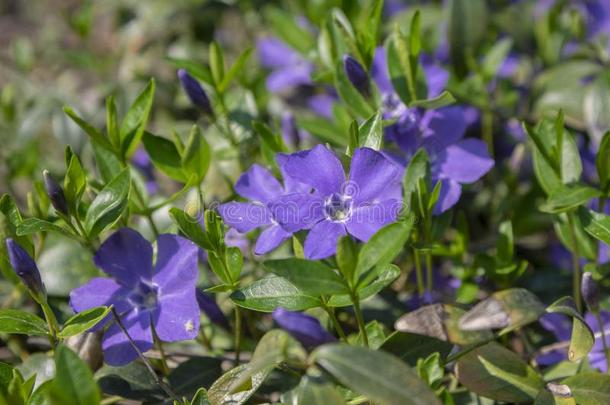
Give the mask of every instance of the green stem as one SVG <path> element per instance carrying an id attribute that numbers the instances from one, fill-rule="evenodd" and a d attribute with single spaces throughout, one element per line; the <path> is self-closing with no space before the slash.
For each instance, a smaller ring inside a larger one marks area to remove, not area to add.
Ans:
<path id="1" fill-rule="evenodd" d="M 326 312 L 327 312 L 332 323 L 334 328 L 342 341 L 347 341 L 347 337 L 336 316 L 333 308 L 328 307 L 325 303 L 323 303 L 323 307 Z"/>
<path id="2" fill-rule="evenodd" d="M 426 273 L 426 288 L 428 292 L 432 292 L 433 286 L 433 282 L 432 261 L 432 256 L 428 251 L 426 254 L 425 252 Z"/>
<path id="3" fill-rule="evenodd" d="M 235 337 L 235 364 L 239 366 L 240 360 L 242 330 L 241 332 L 242 326 L 240 308 L 239 306 L 235 305 L 235 323 L 234 327 Z"/>
<path id="4" fill-rule="evenodd" d="M 580 312 L 582 312 L 581 285 L 581 273 L 579 261 L 580 255 L 579 253 L 578 242 L 576 238 L 576 233 L 572 213 L 567 214 L 568 219 L 569 231 L 571 242 L 573 250 L 572 255 L 573 279 L 573 294 L 577 309 Z"/>
<path id="5" fill-rule="evenodd" d="M 490 109 L 485 109 L 483 113 L 482 120 L 482 136 L 484 140 L 487 143 L 489 150 L 490 155 L 493 159 L 494 155 L 493 132 L 493 113 Z"/>
<path id="6" fill-rule="evenodd" d="M 59 326 L 55 315 L 47 302 L 40 303 L 44 315 L 46 320 L 50 336 L 49 335 L 49 340 L 53 349 L 57 344 L 57 334 L 59 330 Z"/>
<path id="7" fill-rule="evenodd" d="M 608 372 L 610 372 L 610 353 L 606 339 L 605 325 L 604 325 L 600 315 L 599 311 L 595 311 L 594 314 L 600 330 L 601 334 L 602 343 L 606 360 L 606 361 Z"/>
<path id="8" fill-rule="evenodd" d="M 136 185 L 133 187 L 135 195 L 139 202 L 142 208 L 143 214 L 147 219 L 155 237 L 156 238 L 158 237 L 160 233 L 154 221 L 152 216 L 152 212 L 149 211 L 144 201 L 144 199 Z"/>
<path id="9" fill-rule="evenodd" d="M 368 337 L 362 313 L 360 306 L 360 301 L 357 293 L 353 291 L 350 295 L 354 308 L 354 310 L 359 329 L 362 336 L 363 342 L 367 348 L 369 346 Z"/>
<path id="10" fill-rule="evenodd" d="M 152 329 L 154 341 L 160 354 L 160 358 L 161 370 L 164 376 L 165 376 L 169 375 L 170 371 L 170 370 L 167 363 L 167 359 L 163 345 L 162 341 L 159 338 L 153 325 Z"/>
<path id="11" fill-rule="evenodd" d="M 423 279 L 423 273 L 420 252 L 414 248 L 413 250 L 415 267 L 416 271 L 416 276 L 418 295 L 421 297 L 423 297 L 425 290 Z"/>

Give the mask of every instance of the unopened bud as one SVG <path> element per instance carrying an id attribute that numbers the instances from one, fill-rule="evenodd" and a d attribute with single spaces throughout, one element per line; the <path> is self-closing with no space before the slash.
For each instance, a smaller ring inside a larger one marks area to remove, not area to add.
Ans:
<path id="1" fill-rule="evenodd" d="M 591 312 L 597 312 L 599 309 L 599 291 L 597 283 L 594 279 L 591 272 L 585 272 L 582 277 L 581 290 L 583 298 L 587 306 Z"/>
<path id="2" fill-rule="evenodd" d="M 68 215 L 68 208 L 65 197 L 64 192 L 62 188 L 49 174 L 48 170 L 44 170 L 43 173 L 44 185 L 45 189 L 54 208 L 59 212 L 63 214 Z"/>
<path id="3" fill-rule="evenodd" d="M 272 314 L 273 318 L 278 325 L 307 348 L 315 347 L 322 344 L 336 341 L 336 338 L 324 329 L 318 320 L 312 316 L 299 312 L 288 311 L 281 307 L 275 309 Z"/>
<path id="4" fill-rule="evenodd" d="M 367 97 L 370 95 L 370 84 L 369 77 L 367 73 L 361 64 L 355 59 L 348 55 L 343 56 L 344 69 L 348 78 L 354 87 L 362 94 Z"/>
<path id="5" fill-rule="evenodd" d="M 36 300 L 36 301 L 40 302 L 46 299 L 46 291 L 36 264 L 27 252 L 16 242 L 9 237 L 6 241 L 6 245 L 10 262 L 13 269 Z"/>
<path id="6" fill-rule="evenodd" d="M 196 79 L 189 74 L 185 69 L 180 69 L 178 72 L 178 77 L 182 86 L 193 105 L 201 109 L 206 114 L 212 116 L 213 112 L 210 101 L 205 91 Z"/>
<path id="7" fill-rule="evenodd" d="M 229 323 L 227 319 L 214 298 L 209 295 L 198 289 L 196 291 L 196 298 L 200 309 L 208 318 L 212 322 L 222 327 L 227 330 L 230 329 Z"/>

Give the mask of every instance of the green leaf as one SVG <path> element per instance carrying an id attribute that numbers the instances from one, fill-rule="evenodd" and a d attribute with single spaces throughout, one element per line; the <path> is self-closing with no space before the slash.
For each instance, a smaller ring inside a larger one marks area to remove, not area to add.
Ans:
<path id="1" fill-rule="evenodd" d="M 210 147 L 201 132 L 199 126 L 194 125 L 191 130 L 182 158 L 182 166 L 187 175 L 187 176 L 196 178 L 199 182 L 203 181 L 209 167 L 211 151 Z"/>
<path id="2" fill-rule="evenodd" d="M 100 191 L 91 204 L 87 212 L 85 220 L 85 227 L 90 237 L 94 237 L 118 220 L 121 215 L 128 204 L 131 180 L 129 168 L 125 168 Z"/>
<path id="3" fill-rule="evenodd" d="M 175 144 L 171 141 L 163 137 L 157 136 L 145 131 L 142 138 L 144 147 L 150 158 L 154 166 L 169 177 L 180 182 L 186 182 L 188 178 L 183 169 L 180 154 Z"/>
<path id="4" fill-rule="evenodd" d="M 335 86 L 340 97 L 354 114 L 360 117 L 370 117 L 375 114 L 373 108 L 362 95 L 353 85 L 348 78 L 343 66 L 341 59 L 335 66 Z"/>
<path id="5" fill-rule="evenodd" d="M 144 364 L 140 362 L 133 362 L 124 366 L 116 367 L 105 365 L 95 373 L 95 377 L 102 392 L 107 395 L 116 395 L 121 397 L 138 401 L 149 400 L 159 401 L 159 395 L 163 395 L 158 386 L 155 380 L 151 375 Z"/>
<path id="6" fill-rule="evenodd" d="M 217 89 L 219 89 L 219 84 L 223 81 L 224 75 L 225 66 L 224 61 L 224 54 L 222 49 L 216 41 L 211 41 L 209 48 L 209 61 L 211 74 Z"/>
<path id="7" fill-rule="evenodd" d="M 445 90 L 442 93 L 435 97 L 430 99 L 421 99 L 412 101 L 409 105 L 410 108 L 414 108 L 419 107 L 426 109 L 436 109 L 447 106 L 452 104 L 456 101 L 453 95 L 449 92 Z"/>
<path id="8" fill-rule="evenodd" d="M 330 268 L 320 262 L 294 258 L 285 259 L 266 261 L 264 265 L 266 269 L 286 279 L 300 290 L 304 294 L 316 297 L 323 295 L 327 295 L 347 293 L 350 292 L 341 277 Z"/>
<path id="9" fill-rule="evenodd" d="M 96 325 L 108 316 L 111 310 L 110 307 L 101 306 L 86 310 L 75 315 L 66 320 L 62 329 L 59 333 L 57 337 L 64 338 L 80 334 L 88 330 Z"/>
<path id="10" fill-rule="evenodd" d="M 173 206 L 169 211 L 169 215 L 182 233 L 189 239 L 201 247 L 207 250 L 212 249 L 212 246 L 201 224 L 196 218 L 191 216 L 185 212 Z"/>
<path id="11" fill-rule="evenodd" d="M 90 137 L 93 142 L 107 150 L 113 152 L 115 155 L 117 152 L 113 147 L 108 139 L 99 131 L 94 127 L 84 120 L 78 116 L 74 110 L 68 106 L 64 106 L 63 110 L 80 128 L 84 130 L 86 134 Z"/>
<path id="12" fill-rule="evenodd" d="M 408 204 L 411 211 L 422 215 L 426 213 L 426 207 L 422 206 L 424 198 L 420 195 L 423 191 L 420 185 L 421 182 L 426 183 L 429 176 L 429 158 L 425 149 L 421 148 L 415 154 L 410 161 L 405 171 L 403 178 L 403 194 L 405 203 Z"/>
<path id="13" fill-rule="evenodd" d="M 33 314 L 19 310 L 11 309 L 0 309 L 0 332 L 4 333 L 23 334 L 34 336 L 44 336 L 48 335 L 47 323 L 39 317 Z"/>
<path id="14" fill-rule="evenodd" d="M 500 223 L 499 228 L 499 235 L 498 240 L 496 243 L 497 258 L 496 261 L 497 263 L 506 264 L 513 262 L 514 252 L 514 245 L 513 228 L 512 223 L 509 219 Z"/>
<path id="15" fill-rule="evenodd" d="M 185 396 L 189 397 L 196 394 L 200 386 L 210 387 L 216 379 L 222 375 L 222 369 L 221 367 L 222 359 L 211 357 L 191 356 L 188 360 L 184 361 L 169 374 L 168 379 L 170 386 L 174 392 L 180 396 Z"/>
<path id="16" fill-rule="evenodd" d="M 394 281 L 401 273 L 399 268 L 392 264 L 376 266 L 372 271 L 368 272 L 365 278 L 361 281 L 357 287 L 358 296 L 361 301 L 373 296 L 379 292 Z M 327 305 L 331 307 L 338 307 L 351 306 L 352 302 L 350 296 L 347 294 L 343 294 L 339 295 L 334 295 L 328 300 Z"/>
<path id="17" fill-rule="evenodd" d="M 93 149 L 95 158 L 95 163 L 104 182 L 108 182 L 114 178 L 122 170 L 122 166 L 120 161 L 115 154 L 101 147 L 96 144 L 92 144 Z"/>
<path id="18" fill-rule="evenodd" d="M 81 405 L 92 405 L 99 404 L 101 398 L 98 386 L 94 381 L 92 373 L 87 364 L 83 361 L 71 350 L 64 345 L 60 345 L 56 350 L 55 354 L 56 370 L 56 376 L 53 383 L 52 393 L 53 397 L 62 401 L 66 404 Z"/>
<path id="19" fill-rule="evenodd" d="M 323 141 L 339 146 L 347 146 L 348 142 L 348 138 L 344 135 L 345 131 L 340 128 L 334 123 L 325 118 L 312 116 L 308 117 L 299 116 L 297 119 L 297 126 L 321 139 Z"/>
<path id="20" fill-rule="evenodd" d="M 605 405 L 610 403 L 610 376 L 607 374 L 603 374 L 591 372 L 581 372 L 562 381 L 562 383 L 568 386 L 578 405 Z"/>
<path id="21" fill-rule="evenodd" d="M 595 212 L 584 207 L 579 210 L 579 217 L 586 232 L 592 236 L 610 246 L 610 216 Z"/>
<path id="22" fill-rule="evenodd" d="M 449 19 L 447 37 L 449 40 L 449 49 L 451 62 L 456 72 L 460 78 L 464 77 L 468 71 L 467 59 L 475 57 L 478 46 L 483 38 L 486 31 L 488 16 L 486 4 L 483 0 L 452 0 L 449 9 Z"/>
<path id="23" fill-rule="evenodd" d="M 353 276 L 357 265 L 358 255 L 358 247 L 355 241 L 349 236 L 344 236 L 339 239 L 337 248 L 336 259 L 340 272 L 346 280 L 353 280 Z"/>
<path id="24" fill-rule="evenodd" d="M 596 157 L 596 166 L 600 184 L 600 188 L 606 195 L 610 194 L 610 132 L 606 132 L 601 140 L 599 148 Z"/>
<path id="25" fill-rule="evenodd" d="M 597 189 L 584 185 L 577 184 L 575 185 L 563 186 L 553 190 L 549 197 L 544 205 L 540 207 L 541 210 L 548 213 L 556 213 L 567 212 L 573 210 L 579 206 L 587 204 L 591 199 L 599 197 L 601 194 Z"/>
<path id="26" fill-rule="evenodd" d="M 229 271 L 231 280 L 239 280 L 242 271 L 243 265 L 243 255 L 240 248 L 236 247 L 228 247 L 226 250 L 226 258 L 227 270 Z"/>
<path id="27" fill-rule="evenodd" d="M 382 114 L 377 112 L 358 127 L 358 138 L 360 147 L 366 147 L 378 150 L 381 148 L 383 140 Z"/>
<path id="28" fill-rule="evenodd" d="M 285 152 L 287 151 L 286 147 L 281 136 L 272 132 L 270 128 L 264 123 L 260 121 L 253 121 L 252 124 L 254 129 L 260 136 L 264 144 L 270 148 L 274 153 Z"/>
<path id="29" fill-rule="evenodd" d="M 346 403 L 340 392 L 330 383 L 320 378 L 306 375 L 302 378 L 300 383 L 296 390 L 296 405 L 341 405 Z"/>
<path id="30" fill-rule="evenodd" d="M 214 84 L 210 70 L 205 66 L 198 62 L 189 59 L 175 58 L 167 58 L 168 61 L 178 68 L 182 68 L 187 70 L 189 74 L 213 87 Z"/>
<path id="31" fill-rule="evenodd" d="M 236 392 L 233 388 L 235 382 L 240 379 L 243 374 L 248 372 L 248 364 L 243 364 L 230 370 L 223 375 L 212 385 L 208 391 L 208 397 L 211 404 L 224 404 L 239 405 L 245 403 L 256 391 L 262 384 L 271 370 L 267 369 L 261 371 L 251 376 L 249 383 L 242 388 L 245 388 Z"/>
<path id="32" fill-rule="evenodd" d="M 418 359 L 426 358 L 432 354 L 438 352 L 443 358 L 449 355 L 453 346 L 451 343 L 428 336 L 411 333 L 405 333 L 397 331 L 389 335 L 379 349 L 389 353 L 399 358 L 411 366 L 416 366 Z"/>
<path id="33" fill-rule="evenodd" d="M 310 32 L 303 28 L 297 23 L 292 15 L 283 11 L 278 8 L 270 8 L 266 14 L 266 16 L 275 34 L 281 39 L 293 48 L 304 54 L 308 52 L 315 47 L 315 40 L 310 33 Z"/>
<path id="34" fill-rule="evenodd" d="M 74 235 L 67 229 L 57 225 L 48 221 L 37 218 L 26 218 L 17 228 L 17 234 L 21 236 L 25 235 L 29 235 L 40 232 L 54 232 L 70 237 L 74 238 Z"/>
<path id="35" fill-rule="evenodd" d="M 231 298 L 235 304 L 245 308 L 263 312 L 271 312 L 278 307 L 282 307 L 288 310 L 294 311 L 298 311 L 320 306 L 321 302 L 318 298 L 304 293 L 289 281 L 279 276 L 273 275 L 255 281 L 247 287 L 239 289 L 232 294 Z"/>
<path id="36" fill-rule="evenodd" d="M 106 98 L 106 126 L 108 137 L 112 145 L 116 148 L 120 148 L 120 136 L 118 127 L 117 116 L 117 108 L 114 99 L 115 98 L 111 95 Z"/>
<path id="37" fill-rule="evenodd" d="M 72 212 L 76 212 L 79 201 L 86 188 L 86 175 L 82 166 L 80 160 L 76 154 L 70 152 L 70 157 L 65 177 L 64 178 L 64 191 L 65 197 L 70 206 Z"/>
<path id="38" fill-rule="evenodd" d="M 407 218 L 385 226 L 375 233 L 361 249 L 358 258 L 358 264 L 356 268 L 355 275 L 357 279 L 374 266 L 390 263 L 401 251 L 404 245 L 409 238 L 413 222 L 411 216 Z"/>
<path id="39" fill-rule="evenodd" d="M 519 403 L 526 402 L 532 402 L 537 396 L 539 391 L 544 388 L 544 382 L 534 369 L 527 365 L 518 355 L 496 343 L 492 342 L 476 349 L 465 355 L 458 360 L 456 367 L 456 375 L 460 383 L 473 392 L 479 395 L 499 401 Z"/>
<path id="40" fill-rule="evenodd" d="M 407 365 L 397 358 L 385 352 L 372 350 L 364 347 L 350 346 L 343 344 L 328 344 L 320 347 L 313 352 L 311 356 L 313 360 L 342 384 L 379 404 L 427 405 L 440 404 L 434 393 Z"/>
<path id="41" fill-rule="evenodd" d="M 245 70 L 245 65 L 252 53 L 253 48 L 248 48 L 243 51 L 226 73 L 223 78 L 221 83 L 218 86 L 218 88 L 221 93 L 225 91 L 228 87 L 230 83 L 237 74 Z"/>
<path id="42" fill-rule="evenodd" d="M 205 388 L 199 388 L 199 389 L 193 397 L 193 398 L 190 403 L 190 405 L 212 405 L 209 401 L 209 399 L 207 391 Z"/>
<path id="43" fill-rule="evenodd" d="M 146 127 L 153 102 L 155 90 L 155 83 L 152 78 L 146 87 L 138 96 L 128 110 L 123 120 L 120 128 L 121 150 L 123 157 L 129 157 L 134 153 L 138 145 Z"/>
<path id="44" fill-rule="evenodd" d="M 496 76 L 498 70 L 508 55 L 513 45 L 513 40 L 507 37 L 502 39 L 494 44 L 484 57 L 481 68 L 483 73 L 488 80 Z"/>
<path id="45" fill-rule="evenodd" d="M 591 350 L 595 342 L 595 336 L 586 321 L 578 311 L 572 297 L 563 297 L 549 306 L 546 311 L 550 313 L 560 313 L 572 318 L 573 322 L 570 343 L 568 350 L 568 359 L 574 362 L 584 358 Z"/>

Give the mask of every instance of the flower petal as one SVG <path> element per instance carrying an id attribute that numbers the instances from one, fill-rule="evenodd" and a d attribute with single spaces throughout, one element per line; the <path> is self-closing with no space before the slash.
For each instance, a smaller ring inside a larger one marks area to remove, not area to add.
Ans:
<path id="1" fill-rule="evenodd" d="M 293 65 L 299 62 L 302 58 L 299 54 L 292 49 L 287 44 L 276 38 L 264 38 L 258 40 L 256 45 L 259 58 L 262 65 L 267 68 L 274 68 Z"/>
<path id="2" fill-rule="evenodd" d="M 84 285 L 75 289 L 70 292 L 70 305 L 75 312 L 80 312 L 92 308 L 100 306 L 114 305 L 116 310 L 120 313 L 125 311 L 131 307 L 125 301 L 127 295 L 129 294 L 130 290 L 122 286 L 113 280 L 108 278 L 103 278 L 94 278 Z"/>
<path id="3" fill-rule="evenodd" d="M 298 65 L 283 67 L 277 69 L 271 72 L 268 76 L 266 82 L 267 89 L 272 93 L 281 92 L 302 85 L 306 85 L 311 83 L 311 73 L 312 69 L 310 65 L 306 63 L 303 63 Z"/>
<path id="4" fill-rule="evenodd" d="M 286 231 L 279 225 L 272 225 L 266 229 L 262 232 L 258 238 L 253 252 L 257 255 L 262 255 L 268 253 L 276 248 L 293 234 Z"/>
<path id="5" fill-rule="evenodd" d="M 240 176 L 235 185 L 235 191 L 241 196 L 256 202 L 260 202 L 267 203 L 273 198 L 282 194 L 283 190 L 281 185 L 279 182 L 270 171 L 257 164 L 253 164 L 249 169 Z"/>
<path id="6" fill-rule="evenodd" d="M 395 221 L 402 207 L 400 200 L 394 199 L 389 199 L 376 204 L 362 206 L 353 208 L 351 218 L 346 223 L 347 232 L 361 241 L 365 242 L 369 240 L 372 235 L 385 225 Z"/>
<path id="7" fill-rule="evenodd" d="M 449 72 L 438 65 L 433 63 L 428 64 L 424 63 L 423 68 L 427 83 L 428 89 L 428 98 L 432 98 L 436 97 L 442 93 L 446 86 L 449 76 Z"/>
<path id="8" fill-rule="evenodd" d="M 135 286 L 141 279 L 152 280 L 153 269 L 152 265 L 153 251 L 150 243 L 136 231 L 128 228 L 122 228 L 107 238 L 94 255 L 94 261 L 96 265 L 109 275 L 114 278 L 121 284 L 127 286 Z"/>
<path id="9" fill-rule="evenodd" d="M 296 232 L 296 231 L 309 228 L 319 221 L 324 218 L 323 198 L 316 194 L 294 193 L 280 197 L 268 205 L 275 221 L 279 223 L 287 232 Z"/>
<path id="10" fill-rule="evenodd" d="M 287 175 L 298 181 L 309 185 L 317 190 L 323 195 L 328 195 L 340 191 L 342 185 L 345 181 L 345 174 L 341 163 L 334 153 L 322 145 L 317 145 L 313 149 L 299 152 L 288 155 L 283 165 L 283 169 Z"/>
<path id="11" fill-rule="evenodd" d="M 157 239 L 157 257 L 153 281 L 159 286 L 161 296 L 181 292 L 187 289 L 194 289 L 196 284 L 198 272 L 197 261 L 197 255 L 198 247 L 192 242 L 179 236 L 170 234 L 162 234 Z"/>
<path id="12" fill-rule="evenodd" d="M 469 138 L 448 147 L 439 154 L 434 164 L 433 172 L 444 178 L 449 178 L 460 183 L 471 183 L 476 181 L 488 172 L 494 165 L 494 160 L 488 155 L 486 143 L 481 140 Z"/>
<path id="13" fill-rule="evenodd" d="M 428 151 L 435 153 L 450 145 L 454 144 L 462 138 L 466 130 L 467 126 L 463 108 L 458 106 L 451 106 L 442 108 L 435 110 L 428 110 L 423 116 L 421 122 L 421 127 L 425 128 L 424 135 L 425 136 L 424 145 Z"/>
<path id="14" fill-rule="evenodd" d="M 112 366 L 119 366 L 127 364 L 134 360 L 138 357 L 137 353 L 132 346 L 128 338 L 115 321 L 105 333 L 102 340 L 102 347 L 106 363 Z M 141 352 L 145 352 L 149 350 L 153 347 L 153 341 L 151 327 L 150 312 L 146 311 L 133 311 L 125 315 L 121 316 L 121 321 L 129 335 Z"/>
<path id="15" fill-rule="evenodd" d="M 192 339 L 196 337 L 199 331 L 200 309 L 196 297 L 196 290 L 194 284 L 192 288 L 184 289 L 181 293 L 168 296 L 161 296 L 158 305 L 153 314 L 153 319 L 156 332 L 160 339 L 167 342 Z"/>
<path id="16" fill-rule="evenodd" d="M 450 179 L 440 179 L 441 183 L 441 187 L 440 191 L 439 198 L 434 207 L 433 212 L 434 215 L 439 215 L 452 207 L 458 202 L 461 195 L 461 185 L 457 182 Z"/>
<path id="17" fill-rule="evenodd" d="M 218 208 L 218 213 L 226 224 L 231 227 L 242 233 L 248 232 L 263 225 L 271 224 L 271 220 L 269 211 L 264 205 L 251 203 L 235 202 L 230 202 L 220 205 Z"/>
<path id="18" fill-rule="evenodd" d="M 318 259 L 322 259 L 333 255 L 336 251 L 338 239 L 347 233 L 343 223 L 328 221 L 330 220 L 323 220 L 312 227 L 305 241 L 304 248 L 304 254 L 306 258 L 314 260 Z"/>
<path id="19" fill-rule="evenodd" d="M 344 192 L 352 197 L 355 204 L 382 199 L 387 195 L 400 196 L 401 190 L 401 182 L 402 173 L 404 169 L 389 160 L 382 154 L 370 148 L 357 148 L 354 152 L 352 160 L 348 185 L 344 187 Z"/>
<path id="20" fill-rule="evenodd" d="M 279 153 L 281 154 L 277 154 L 275 158 L 283 179 L 284 183 L 284 190 L 286 194 L 291 193 L 309 193 L 312 187 L 290 176 L 286 171 L 285 166 L 288 160 L 290 155 Z"/>

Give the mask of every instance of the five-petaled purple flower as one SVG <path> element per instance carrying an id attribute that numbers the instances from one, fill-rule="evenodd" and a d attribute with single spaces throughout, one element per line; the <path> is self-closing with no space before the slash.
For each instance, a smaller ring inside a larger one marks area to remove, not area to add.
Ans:
<path id="1" fill-rule="evenodd" d="M 276 179 L 270 171 L 255 163 L 250 169 L 241 175 L 234 187 L 235 191 L 242 197 L 250 200 L 252 202 L 229 202 L 218 206 L 218 212 L 225 223 L 239 232 L 244 233 L 260 227 L 264 228 L 255 245 L 254 253 L 260 256 L 276 248 L 293 233 L 282 226 L 269 209 L 269 205 L 276 199 L 288 193 L 304 192 L 309 188 L 294 181 L 288 176 L 284 176 L 284 186 Z M 281 170 L 284 158 L 281 154 L 276 158 Z"/>
<path id="2" fill-rule="evenodd" d="M 314 68 L 313 64 L 306 59 L 283 42 L 276 38 L 271 37 L 258 40 L 257 47 L 260 61 L 263 67 L 270 69 L 271 71 L 266 81 L 266 85 L 268 90 L 275 93 L 285 91 L 301 85 L 308 85 L 312 83 L 311 76 Z"/>
<path id="3" fill-rule="evenodd" d="M 377 49 L 373 64 L 372 75 L 382 94 L 384 102 L 384 117 L 388 119 L 397 119 L 396 123 L 386 128 L 385 133 L 387 139 L 395 142 L 405 155 L 395 158 L 399 163 L 406 164 L 419 148 L 425 148 L 429 155 L 433 182 L 441 181 L 441 189 L 439 199 L 434 208 L 434 213 L 438 215 L 456 204 L 461 194 L 461 184 L 469 184 L 478 180 L 493 167 L 494 162 L 487 152 L 487 145 L 482 140 L 470 138 L 462 139 L 468 126 L 463 107 L 455 106 L 423 111 L 405 106 L 395 92 L 388 74 L 386 59 L 383 49 Z M 447 81 L 447 72 L 435 65 L 424 65 L 424 70 L 428 84 L 428 98 L 440 94 Z"/>
<path id="4" fill-rule="evenodd" d="M 76 313 L 98 306 L 113 305 L 131 338 L 143 353 L 153 347 L 153 327 L 160 340 L 168 342 L 192 339 L 196 337 L 199 327 L 200 311 L 196 297 L 197 263 L 197 247 L 190 241 L 175 235 L 163 234 L 157 238 L 156 262 L 153 267 L 153 246 L 137 232 L 128 228 L 123 228 L 112 235 L 102 244 L 94 256 L 94 261 L 97 266 L 113 278 L 94 278 L 86 284 L 72 291 L 70 295 L 70 304 Z M 126 364 L 136 359 L 137 354 L 117 323 L 113 322 L 105 332 L 102 343 L 105 359 L 108 364 L 116 366 Z"/>
<path id="5" fill-rule="evenodd" d="M 321 144 L 312 149 L 288 155 L 278 154 L 285 176 L 310 186 L 313 191 L 289 193 L 276 199 L 269 205 L 276 219 L 289 233 L 304 229 L 310 229 L 304 245 L 304 255 L 310 259 L 321 259 L 335 254 L 338 238 L 348 234 L 362 241 L 366 241 L 383 226 L 396 220 L 401 207 L 401 192 L 400 181 L 403 169 L 379 152 L 369 148 L 359 148 L 354 151 L 348 181 L 341 163 L 335 154 Z"/>
<path id="6" fill-rule="evenodd" d="M 273 311 L 272 316 L 276 323 L 307 348 L 312 348 L 322 344 L 336 341 L 336 338 L 323 328 L 318 319 L 312 316 L 299 312 L 289 311 L 280 307 Z"/>

